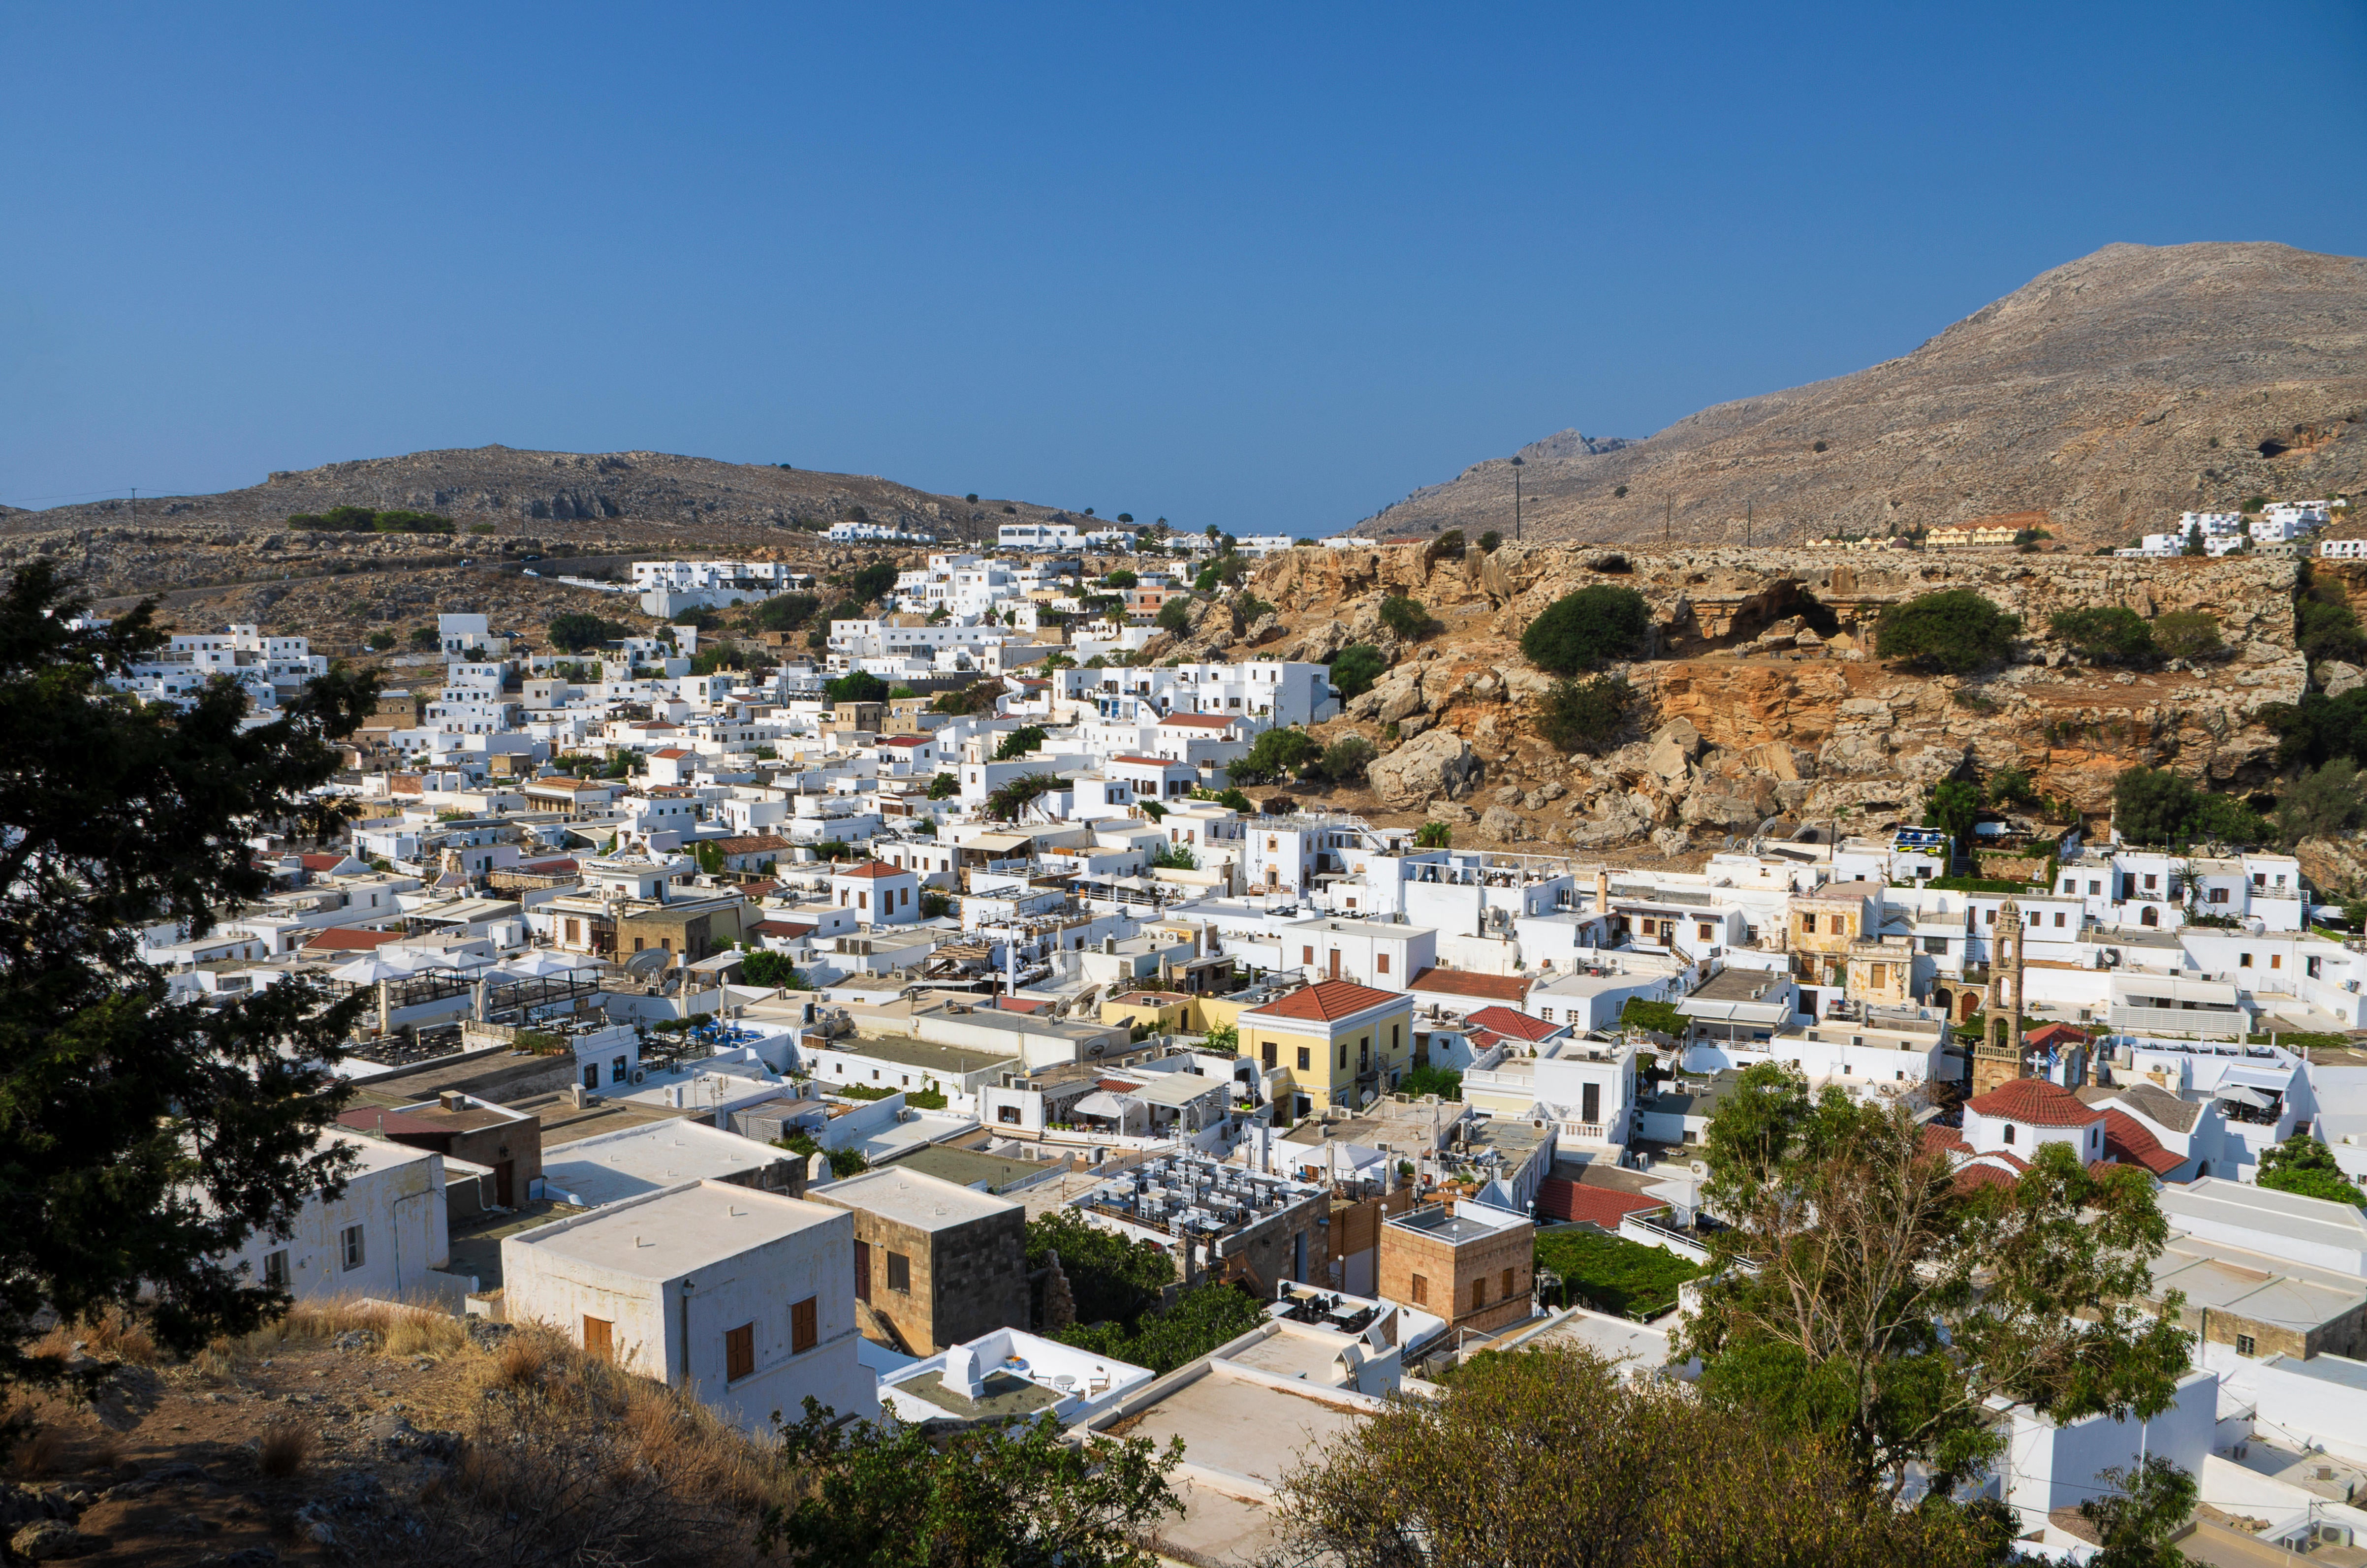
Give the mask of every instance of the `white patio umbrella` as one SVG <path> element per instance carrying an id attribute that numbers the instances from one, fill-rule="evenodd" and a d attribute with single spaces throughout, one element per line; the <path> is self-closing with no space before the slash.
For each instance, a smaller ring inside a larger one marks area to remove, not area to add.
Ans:
<path id="1" fill-rule="evenodd" d="M 373 985 L 383 979 L 407 977 L 415 972 L 408 967 L 390 963 L 376 953 L 368 953 L 330 971 L 330 978 L 340 982 L 357 985 Z"/>
<path id="2" fill-rule="evenodd" d="M 566 974 L 595 965 L 595 961 L 586 956 L 562 953 L 549 950 L 536 950 L 503 962 L 502 967 L 510 973 L 532 976 L 541 976 Z"/>

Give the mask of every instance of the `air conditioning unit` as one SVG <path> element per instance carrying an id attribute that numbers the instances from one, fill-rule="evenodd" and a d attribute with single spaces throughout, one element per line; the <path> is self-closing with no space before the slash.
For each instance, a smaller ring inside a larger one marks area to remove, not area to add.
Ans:
<path id="1" fill-rule="evenodd" d="M 645 1070 L 636 1067 L 631 1074 L 631 1081 L 636 1084 L 642 1083 L 645 1079 Z"/>

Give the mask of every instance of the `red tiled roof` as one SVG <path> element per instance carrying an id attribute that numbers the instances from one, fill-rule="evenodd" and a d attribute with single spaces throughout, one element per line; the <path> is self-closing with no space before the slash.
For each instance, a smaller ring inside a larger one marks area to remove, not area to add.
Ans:
<path id="1" fill-rule="evenodd" d="M 1511 976 L 1490 976 L 1443 967 L 1433 967 L 1424 971 L 1410 983 L 1410 990 L 1488 998 L 1517 1006 L 1525 1000 L 1531 983 L 1524 977 Z"/>
<path id="2" fill-rule="evenodd" d="M 651 753 L 654 759 L 674 760 L 692 755 L 692 751 L 684 749 L 668 747 Z"/>
<path id="3" fill-rule="evenodd" d="M 1969 1155 L 1972 1147 L 1956 1129 L 1936 1124 L 1927 1124 L 1921 1130 L 1922 1141 L 1926 1151 Z"/>
<path id="4" fill-rule="evenodd" d="M 1966 1192 L 1984 1186 L 2010 1188 L 2017 1184 L 2017 1178 L 1994 1166 L 1983 1164 L 1968 1164 L 1955 1173 L 1953 1185 L 1958 1192 Z"/>
<path id="5" fill-rule="evenodd" d="M 1263 1015 L 1331 1021 L 1401 999 L 1395 994 L 1353 982 L 1334 979 L 1321 981 L 1295 991 L 1275 1001 L 1251 1010 Z"/>
<path id="6" fill-rule="evenodd" d="M 370 931 L 349 928 L 330 928 L 315 932 L 304 944 L 305 949 L 330 952 L 367 952 L 400 938 L 403 932 Z"/>
<path id="7" fill-rule="evenodd" d="M 1563 1028 L 1511 1008 L 1491 1006 L 1471 1013 L 1466 1020 L 1467 1024 L 1475 1028 L 1531 1042 L 1542 1041 L 1565 1032 Z"/>
<path id="8" fill-rule="evenodd" d="M 1031 1014 L 1044 1010 L 1050 1005 L 1048 1001 L 1037 999 L 1019 998 L 1008 996 L 996 997 L 994 1004 L 998 1010 Z"/>
<path id="9" fill-rule="evenodd" d="M 1551 1177 L 1542 1183 L 1536 1199 L 1537 1216 L 1591 1223 L 1606 1230 L 1614 1230 L 1625 1214 L 1667 1207 L 1665 1201 L 1613 1188 L 1592 1186 Z"/>
<path id="10" fill-rule="evenodd" d="M 2114 1161 L 2141 1166 L 2157 1177 L 2164 1177 L 2185 1163 L 2185 1157 L 2164 1147 L 2142 1123 L 2121 1110 L 2109 1108 L 2104 1111 L 2106 1156 Z"/>
<path id="11" fill-rule="evenodd" d="M 2059 1042 L 2084 1043 L 2090 1040 L 2088 1032 L 2067 1023 L 2053 1022 L 2027 1031 L 2023 1037 L 2025 1045 L 2041 1048 L 2050 1047 Z"/>
<path id="12" fill-rule="evenodd" d="M 875 879 L 879 877 L 906 875 L 914 874 L 874 859 L 870 861 L 845 867 L 833 866 L 832 875 L 836 876 L 850 876 Z"/>
<path id="13" fill-rule="evenodd" d="M 758 921 L 752 929 L 755 934 L 767 937 L 794 938 L 809 935 L 818 928 L 814 922 L 803 922 L 766 919 Z"/>
<path id="14" fill-rule="evenodd" d="M 1162 768 L 1191 768 L 1190 764 L 1172 760 L 1132 755 L 1115 755 L 1108 759 L 1110 762 Z"/>
<path id="15" fill-rule="evenodd" d="M 300 854 L 298 858 L 304 870 L 314 872 L 330 872 L 351 857 L 335 853 Z"/>
<path id="16" fill-rule="evenodd" d="M 1239 718 L 1198 714 L 1172 714 L 1160 720 L 1161 726 L 1184 726 L 1201 728 L 1228 728 L 1239 722 Z"/>
<path id="17" fill-rule="evenodd" d="M 728 837 L 702 841 L 713 844 L 719 853 L 727 855 L 775 852 L 791 848 L 789 841 L 776 835 L 757 835 Z"/>
<path id="18" fill-rule="evenodd" d="M 1966 1109 L 1978 1114 L 2042 1126 L 2087 1126 L 2098 1120 L 2101 1113 L 2080 1102 L 2071 1091 L 2043 1078 L 2020 1078 L 1966 1102 Z"/>
<path id="19" fill-rule="evenodd" d="M 932 738 L 923 735 L 885 737 L 878 741 L 878 745 L 905 747 L 924 745 L 929 743 Z"/>

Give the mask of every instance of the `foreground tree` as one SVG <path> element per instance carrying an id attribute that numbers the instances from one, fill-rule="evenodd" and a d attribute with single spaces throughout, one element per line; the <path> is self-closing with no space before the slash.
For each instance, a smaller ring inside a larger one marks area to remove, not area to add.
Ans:
<path id="1" fill-rule="evenodd" d="M 1576 676 L 1610 661 L 1631 657 L 1644 642 L 1651 626 L 1648 606 L 1641 594 L 1631 589 L 1599 583 L 1561 597 L 1541 613 L 1522 634 L 1521 653 L 1537 668 L 1561 676 Z"/>
<path id="2" fill-rule="evenodd" d="M 1835 1087 L 1812 1099 L 1801 1078 L 1768 1063 L 1750 1069 L 1713 1119 L 1705 1141 L 1708 1205 L 1731 1225 L 1712 1242 L 1717 1277 L 1684 1333 L 1684 1349 L 1704 1357 L 1703 1395 L 1712 1404 L 1834 1445 L 1851 1457 L 1866 1485 L 1895 1495 L 1919 1467 L 1942 1492 L 1979 1472 L 2001 1449 L 1990 1399 L 2022 1402 L 2064 1422 L 2094 1413 L 2149 1417 L 2169 1406 L 2186 1365 L 2189 1336 L 2176 1325 L 2176 1301 L 2157 1316 L 2127 1304 L 2151 1290 L 2150 1266 L 2169 1234 L 2143 1170 L 2085 1168 L 2066 1144 L 2044 1145 L 2017 1182 L 1961 1188 L 1905 1107 L 1860 1105 Z"/>
<path id="3" fill-rule="evenodd" d="M 205 687 L 183 708 L 142 705 L 109 687 L 108 678 L 165 644 L 147 604 L 102 628 L 76 623 L 85 604 L 48 561 L 17 570 L 0 599 L 0 733 L 15 739 L 0 766 L 0 1183 L 9 1194 L 9 1223 L 0 1226 L 0 1382 L 58 1371 L 23 1350 L 29 1317 L 45 1303 L 69 1317 L 143 1303 L 154 1336 L 176 1351 L 254 1326 L 287 1299 L 216 1262 L 256 1232 L 284 1225 L 307 1196 L 337 1183 L 340 1163 L 314 1146 L 342 1092 L 328 1066 L 361 1003 L 328 1005 L 309 983 L 289 980 L 208 1008 L 169 999 L 164 976 L 139 960 L 139 929 L 164 923 L 202 934 L 223 910 L 268 890 L 246 840 L 286 825 L 317 839 L 332 815 L 308 795 L 340 765 L 334 740 L 353 730 L 375 702 L 376 681 L 338 671 L 311 682 L 267 723 L 252 724 L 244 692 L 225 681 Z"/>
<path id="4" fill-rule="evenodd" d="M 932 1440 L 919 1426 L 898 1422 L 838 1424 L 809 1397 L 803 1420 L 784 1429 L 784 1456 L 806 1472 L 802 1498 L 764 1509 L 758 1544 L 798 1568 L 1147 1568 L 1155 1559 L 1136 1541 L 1138 1533 L 1178 1506 L 1165 1477 L 1183 1458 L 1180 1438 L 1162 1452 L 1147 1439 L 1118 1439 L 1073 1447 L 1063 1441 L 1060 1423 L 1048 1416 L 1016 1428 L 988 1425 Z"/>
<path id="5" fill-rule="evenodd" d="M 1369 1568 L 1741 1568 L 1756 1564 L 1969 1565 L 1995 1561 L 2003 1539 L 1988 1514 L 1940 1503 L 1902 1511 L 1860 1486 L 1848 1455 L 1829 1438 L 1736 1416 L 1662 1383 L 1622 1380 L 1614 1367 L 1584 1351 L 1551 1350 L 1480 1355 L 1458 1369 L 1443 1399 L 1399 1401 L 1336 1438 L 1283 1483 L 1291 1561 Z"/>

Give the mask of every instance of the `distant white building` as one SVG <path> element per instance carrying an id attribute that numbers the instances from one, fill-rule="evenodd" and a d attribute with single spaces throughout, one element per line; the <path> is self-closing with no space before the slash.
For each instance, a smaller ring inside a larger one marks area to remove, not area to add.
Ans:
<path id="1" fill-rule="evenodd" d="M 832 525 L 826 532 L 826 537 L 833 543 L 884 543 L 906 546 L 934 544 L 934 536 L 915 532 L 909 532 L 899 526 L 865 521 L 844 521 Z"/>
<path id="2" fill-rule="evenodd" d="M 998 543 L 1005 547 L 1036 551 L 1073 550 L 1082 547 L 1082 540 L 1079 530 L 1073 524 L 1042 522 L 1038 523 L 1004 523 L 998 528 Z"/>
<path id="3" fill-rule="evenodd" d="M 505 1304 L 510 1320 L 546 1322 L 583 1348 L 687 1392 L 753 1433 L 768 1431 L 775 1413 L 794 1420 L 810 1395 L 842 1417 L 873 1418 L 878 1411 L 876 1378 L 858 1362 L 854 1286 L 854 1216 L 844 1210 L 718 1181 L 686 1182 L 504 1238 L 502 1244 Z"/>
<path id="4" fill-rule="evenodd" d="M 1260 557 L 1286 551 L 1301 542 L 1294 536 L 1283 535 L 1241 536 L 1237 539 L 1235 548 L 1237 554 Z"/>

